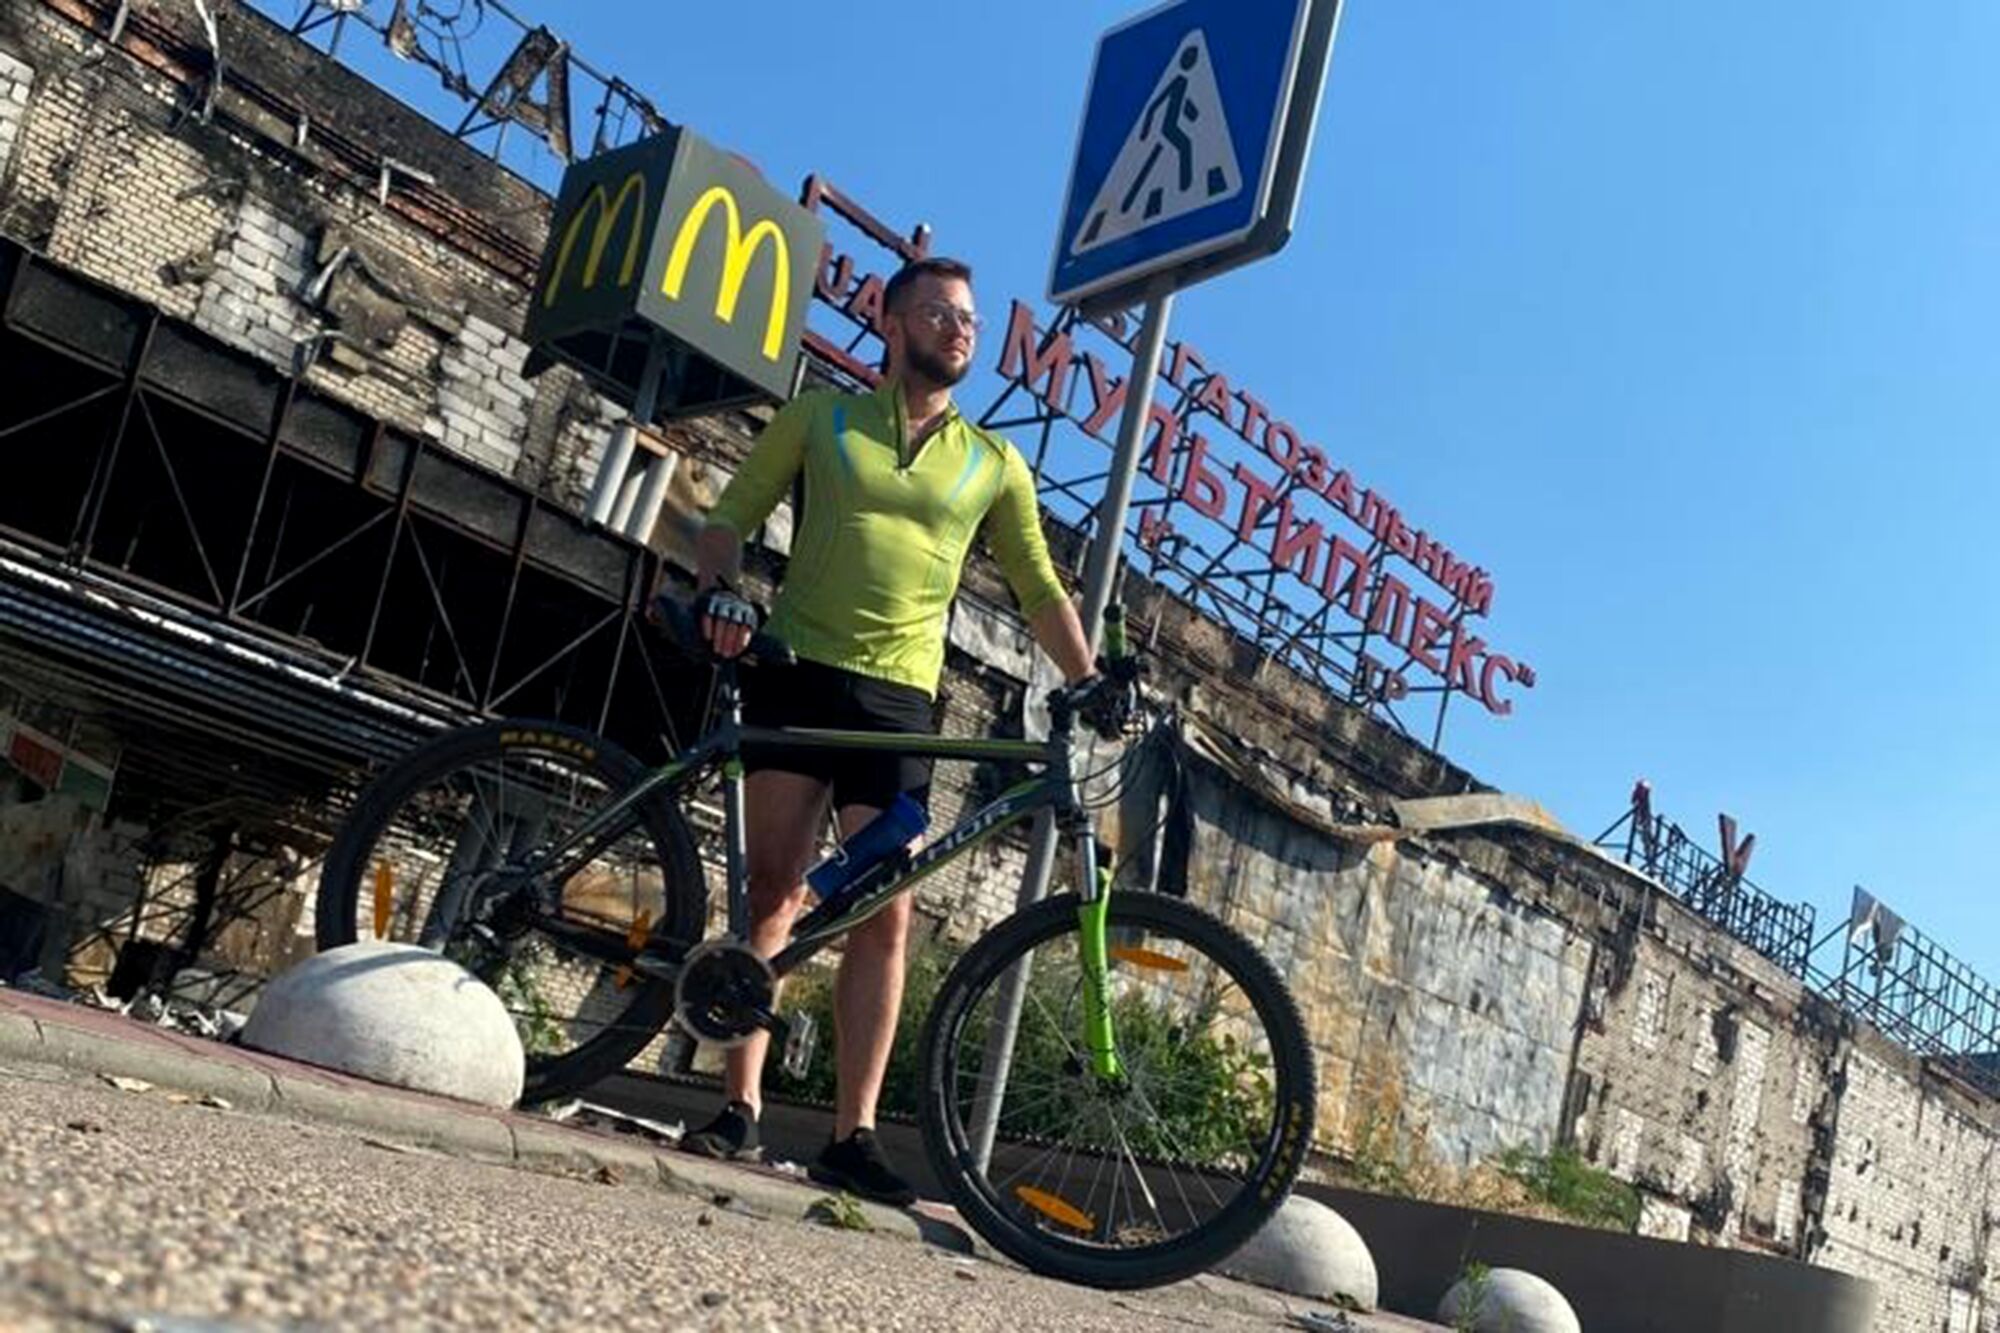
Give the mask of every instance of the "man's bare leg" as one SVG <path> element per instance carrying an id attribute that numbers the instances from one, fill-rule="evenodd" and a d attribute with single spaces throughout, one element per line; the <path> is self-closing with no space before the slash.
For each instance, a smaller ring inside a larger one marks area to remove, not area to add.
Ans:
<path id="1" fill-rule="evenodd" d="M 907 893 L 846 936 L 833 990 L 837 1069 L 835 1140 L 844 1140 L 858 1128 L 874 1128 L 878 1100 L 893 1047 L 904 986 L 908 933 L 914 901 Z M 841 837 L 845 839 L 880 813 L 858 804 L 840 810 Z"/>
<path id="2" fill-rule="evenodd" d="M 785 945 L 806 893 L 803 879 L 827 810 L 828 784 L 814 777 L 774 770 L 752 772 L 745 780 L 745 810 L 750 946 L 763 957 L 770 958 Z M 761 1074 L 769 1043 L 769 1033 L 759 1030 L 743 1043 L 725 1052 L 725 1098 L 746 1103 L 755 1114 L 761 1112 Z"/>

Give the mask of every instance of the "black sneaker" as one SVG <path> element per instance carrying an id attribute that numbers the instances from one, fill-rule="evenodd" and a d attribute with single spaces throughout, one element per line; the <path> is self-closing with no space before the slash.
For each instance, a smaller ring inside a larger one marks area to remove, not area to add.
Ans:
<path id="1" fill-rule="evenodd" d="M 756 1118 L 748 1103 L 731 1099 L 708 1124 L 683 1136 L 681 1148 L 696 1154 L 717 1159 L 755 1161 L 761 1159 Z"/>
<path id="2" fill-rule="evenodd" d="M 809 1177 L 816 1182 L 871 1200 L 895 1206 L 906 1206 L 916 1202 L 916 1193 L 909 1183 L 890 1167 L 871 1128 L 858 1128 L 845 1140 L 830 1143 L 808 1170 Z"/>

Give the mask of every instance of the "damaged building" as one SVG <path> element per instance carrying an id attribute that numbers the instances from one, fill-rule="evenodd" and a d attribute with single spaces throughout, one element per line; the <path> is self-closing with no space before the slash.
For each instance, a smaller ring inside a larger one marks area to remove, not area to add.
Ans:
<path id="1" fill-rule="evenodd" d="M 747 447 L 762 409 L 742 406 L 640 432 L 637 488 L 607 524 L 584 513 L 624 409 L 567 366 L 532 366 L 522 321 L 551 216 L 548 194 L 256 9 L 155 0 L 0 0 L 0 746 L 0 970 L 128 995 L 155 983 L 224 1008 L 251 1003 L 261 981 L 313 949 L 312 893 L 330 833 L 367 774 L 437 730 L 483 716 L 555 717 L 600 731 L 653 760 L 698 726 L 702 690 L 643 614 L 652 587 L 685 566 L 693 527 Z M 1860 941 L 1831 975 L 1815 972 L 1810 924 L 1724 867 L 1669 864 L 1658 841 L 1679 833 L 1636 802 L 1622 845 L 1576 838 L 1530 802 L 1487 790 L 1430 745 L 1141 569 L 1124 589 L 1162 690 L 1186 706 L 1181 783 L 1129 791 L 1127 825 L 1162 813 L 1163 836 L 1134 849 L 1161 890 L 1194 897 L 1243 929 L 1292 979 L 1321 1061 L 1320 1151 L 1338 1159 L 1378 1133 L 1450 1165 L 1566 1146 L 1640 1190 L 1644 1235 L 1796 1258 L 1874 1280 L 1888 1331 L 2000 1327 L 1994 1228 L 2000 1113 L 1993 1070 L 1887 1018 L 1862 992 L 1867 970 L 1922 940 Z M 968 569 L 938 711 L 948 733 L 1019 735 L 1042 679 L 994 566 Z M 1012 908 L 1026 847 L 1002 841 L 924 886 L 929 931 L 972 934 Z M 555 48 L 527 31 L 523 57 L 477 104 L 525 133 L 557 134 L 539 86 Z M 850 384 L 863 354 L 827 337 L 808 338 L 811 375 Z M 922 245 L 819 183 L 816 197 L 889 247 Z M 936 817 L 950 821 L 993 780 L 944 773 Z M 1060 564 L 1080 569 L 1084 532 L 1053 510 L 1047 521 Z M 865 285 L 844 271 L 819 293 L 853 316 Z M 783 569 L 783 523 L 764 534 L 763 572 Z M 1024 381 L 1065 367 L 1022 355 Z"/>

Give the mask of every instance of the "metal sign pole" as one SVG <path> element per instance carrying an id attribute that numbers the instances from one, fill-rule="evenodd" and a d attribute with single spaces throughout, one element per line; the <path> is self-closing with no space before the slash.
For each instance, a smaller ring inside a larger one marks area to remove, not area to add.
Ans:
<path id="1" fill-rule="evenodd" d="M 1086 641 L 1095 646 L 1115 579 L 1134 480 L 1143 447 L 1177 278 L 1172 271 L 1155 275 L 1144 288 L 1145 310 L 1137 338 L 1117 442 L 1086 565 L 1080 614 Z M 984 1052 L 972 1126 L 973 1149 L 982 1172 L 988 1167 L 1028 980 L 1029 960 L 1025 958 L 1001 980 Z M 1053 866 L 1057 832 L 1051 811 L 1039 813 L 1016 906 L 1022 910 L 1040 900 L 1046 893 Z"/>

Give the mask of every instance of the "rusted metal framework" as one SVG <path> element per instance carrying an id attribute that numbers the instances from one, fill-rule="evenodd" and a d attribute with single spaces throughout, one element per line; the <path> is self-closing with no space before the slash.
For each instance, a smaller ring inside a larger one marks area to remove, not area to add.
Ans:
<path id="1" fill-rule="evenodd" d="M 435 74 L 446 90 L 470 106 L 452 133 L 484 147 L 491 157 L 534 179 L 546 175 L 546 160 L 529 145 L 536 143 L 559 163 L 591 155 L 661 131 L 668 123 L 649 99 L 619 77 L 595 68 L 546 27 L 530 24 L 498 0 L 403 0 L 372 4 L 367 0 L 271 0 L 258 6 L 275 18 L 288 21 L 291 33 L 338 57 L 351 28 L 368 32 L 398 58 Z M 578 153 L 573 138 L 572 104 L 585 108 L 590 132 L 585 150 Z M 520 130 L 530 138 L 509 140 L 509 129 Z"/>
<path id="2" fill-rule="evenodd" d="M 1220 522 L 1188 500 L 1190 470 L 1198 465 L 1193 449 L 1177 449 L 1163 481 L 1151 468 L 1137 475 L 1125 536 L 1133 568 L 1239 636 L 1254 658 L 1278 661 L 1434 749 L 1440 748 L 1453 688 L 1443 683 L 1423 683 L 1407 674 L 1413 655 L 1365 623 L 1339 615 L 1334 599 L 1311 596 L 1265 548 L 1283 513 L 1307 493 L 1300 472 L 1287 473 L 1249 525 Z M 1017 381 L 1006 381 L 978 414 L 982 424 L 1012 433 L 1030 456 L 1043 503 L 1053 514 L 1095 536 L 1098 505 L 1108 473 L 1109 452 L 1080 430 L 1065 404 L 1047 404 Z M 1164 383 L 1158 395 L 1187 433 L 1211 423 L 1220 439 L 1231 427 L 1201 403 L 1213 377 L 1197 375 L 1181 386 Z M 1045 340 L 1100 336 L 1129 356 L 1138 321 L 1128 315 L 1093 321 L 1065 308 L 1045 333 Z M 1397 570 L 1386 541 L 1371 537 L 1363 548 L 1369 578 L 1353 596 L 1357 605 L 1373 605 Z M 1456 634 L 1468 611 L 1455 597 L 1446 609 L 1448 631 Z"/>
<path id="3" fill-rule="evenodd" d="M 1849 918 L 1816 939 L 1813 907 L 1780 902 L 1732 871 L 1729 862 L 1696 844 L 1679 826 L 1654 812 L 1644 783 L 1635 787 L 1629 809 L 1595 841 L 1653 879 L 1692 910 L 1773 961 L 1842 1010 L 1989 1094 L 2000 1097 L 2000 989 L 1859 888 Z M 1830 970 L 1818 960 L 1838 941 L 1838 954 Z"/>
<path id="4" fill-rule="evenodd" d="M 1992 1096 L 2000 1097 L 2000 991 L 1965 963 L 1859 889 L 1851 916 L 1818 942 L 1822 948 L 1840 939 L 1838 962 L 1830 973 L 1814 967 L 1806 978 L 1827 998 L 1918 1054 L 1934 1058 L 1942 1067 Z"/>
<path id="5" fill-rule="evenodd" d="M 1624 861 L 1653 879 L 1686 907 L 1795 975 L 1804 979 L 1814 947 L 1815 911 L 1808 903 L 1785 903 L 1756 886 L 1724 860 L 1696 843 L 1681 827 L 1654 811 L 1642 783 L 1625 814 L 1595 839 L 1596 846 L 1618 853 Z"/>
<path id="6" fill-rule="evenodd" d="M 0 415 L 10 483 L 0 490 L 0 664 L 27 689 L 111 716 L 131 736 L 118 797 L 170 814 L 215 785 L 266 794 L 277 817 L 440 724 L 491 712 L 561 717 L 597 728 L 649 753 L 687 724 L 666 678 L 681 666 L 644 621 L 644 601 L 661 568 L 647 548 L 587 526 L 563 505 L 312 391 L 297 380 L 143 304 L 11 246 L 0 246 L 0 346 L 12 387 Z"/>

